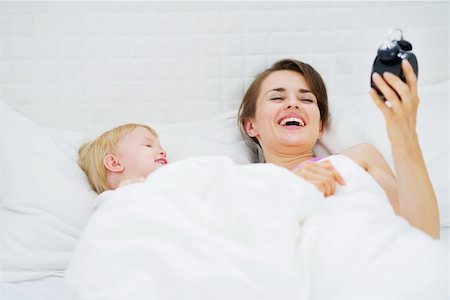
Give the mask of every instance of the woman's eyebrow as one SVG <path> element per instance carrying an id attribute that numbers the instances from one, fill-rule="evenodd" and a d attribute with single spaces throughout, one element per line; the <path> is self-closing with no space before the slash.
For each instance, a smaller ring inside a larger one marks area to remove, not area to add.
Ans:
<path id="1" fill-rule="evenodd" d="M 267 91 L 265 95 L 266 95 L 270 92 L 274 91 L 279 92 L 283 92 L 287 90 L 284 88 L 274 88 L 276 89 L 272 89 L 268 91 Z M 306 89 L 300 88 L 302 89 L 297 90 L 301 93 L 314 93 L 311 91 Z"/>
<path id="2" fill-rule="evenodd" d="M 276 89 L 272 89 L 268 91 L 267 91 L 265 95 L 266 95 L 270 92 L 274 91 L 279 92 L 284 92 L 285 90 L 285 88 L 274 88 Z"/>
<path id="3" fill-rule="evenodd" d="M 305 89 L 299 89 L 298 91 L 301 93 L 314 93 L 312 91 Z"/>

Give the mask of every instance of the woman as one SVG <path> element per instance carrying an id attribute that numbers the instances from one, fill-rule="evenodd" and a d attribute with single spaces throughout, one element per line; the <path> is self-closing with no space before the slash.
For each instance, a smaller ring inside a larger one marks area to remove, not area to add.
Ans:
<path id="1" fill-rule="evenodd" d="M 239 121 L 242 133 L 249 143 L 254 143 L 266 162 L 286 167 L 313 184 L 326 196 L 332 195 L 337 184 L 345 184 L 343 178 L 328 161 L 315 162 L 313 148 L 328 126 L 330 121 L 326 88 L 319 73 L 309 65 L 296 60 L 286 59 L 274 63 L 271 68 L 258 75 L 246 92 L 239 110 Z M 369 173 L 385 191 L 394 209 L 395 213 L 403 217 L 412 225 L 422 230 L 433 238 L 439 238 L 439 214 L 435 194 L 428 175 L 416 132 L 416 119 L 419 100 L 417 93 L 417 79 L 409 62 L 404 59 L 402 66 L 407 82 L 390 73 L 373 75 L 373 80 L 388 102 L 384 102 L 373 88 L 370 92 L 371 98 L 384 115 L 393 156 L 396 177 L 381 154 L 375 147 L 365 144 L 356 145 L 340 153 L 351 158 Z"/>

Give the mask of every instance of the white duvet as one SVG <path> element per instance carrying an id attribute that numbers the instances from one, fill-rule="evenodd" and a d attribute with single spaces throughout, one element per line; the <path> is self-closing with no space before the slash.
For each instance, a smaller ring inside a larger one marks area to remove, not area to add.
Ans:
<path id="1" fill-rule="evenodd" d="M 151 174 L 144 182 L 131 184 L 100 195 L 97 199 L 99 204 L 80 240 L 66 276 L 66 282 L 75 299 L 336 299 L 448 299 L 448 282 L 447 255 L 442 245 L 412 227 L 394 214 L 383 191 L 366 172 L 347 157 L 331 155 L 330 160 L 345 178 L 347 185 L 337 188 L 336 194 L 325 199 L 313 186 L 287 170 L 270 164 L 237 165 L 225 157 L 194 158 L 172 163 Z"/>

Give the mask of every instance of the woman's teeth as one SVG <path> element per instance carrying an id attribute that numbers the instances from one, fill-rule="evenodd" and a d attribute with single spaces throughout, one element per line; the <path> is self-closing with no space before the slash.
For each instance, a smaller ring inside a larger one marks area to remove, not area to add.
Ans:
<path id="1" fill-rule="evenodd" d="M 283 119 L 280 123 L 281 126 L 299 126 L 304 127 L 305 125 L 305 124 L 302 119 L 294 117 L 291 117 Z"/>

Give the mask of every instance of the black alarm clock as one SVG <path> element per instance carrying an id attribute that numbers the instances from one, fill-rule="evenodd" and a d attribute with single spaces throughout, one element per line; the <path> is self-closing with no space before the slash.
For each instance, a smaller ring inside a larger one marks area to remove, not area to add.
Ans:
<path id="1" fill-rule="evenodd" d="M 381 45 L 378 50 L 377 55 L 374 61 L 371 74 L 371 86 L 376 90 L 383 100 L 386 100 L 374 83 L 372 79 L 372 74 L 377 73 L 381 75 L 385 72 L 393 73 L 405 81 L 405 77 L 401 65 L 401 61 L 406 58 L 411 64 L 416 76 L 418 76 L 418 63 L 415 54 L 411 52 L 412 50 L 412 44 L 404 39 L 403 38 L 403 31 L 397 28 L 389 32 L 388 36 L 388 40 Z M 396 32 L 400 32 L 400 38 L 395 39 L 392 35 Z"/>

